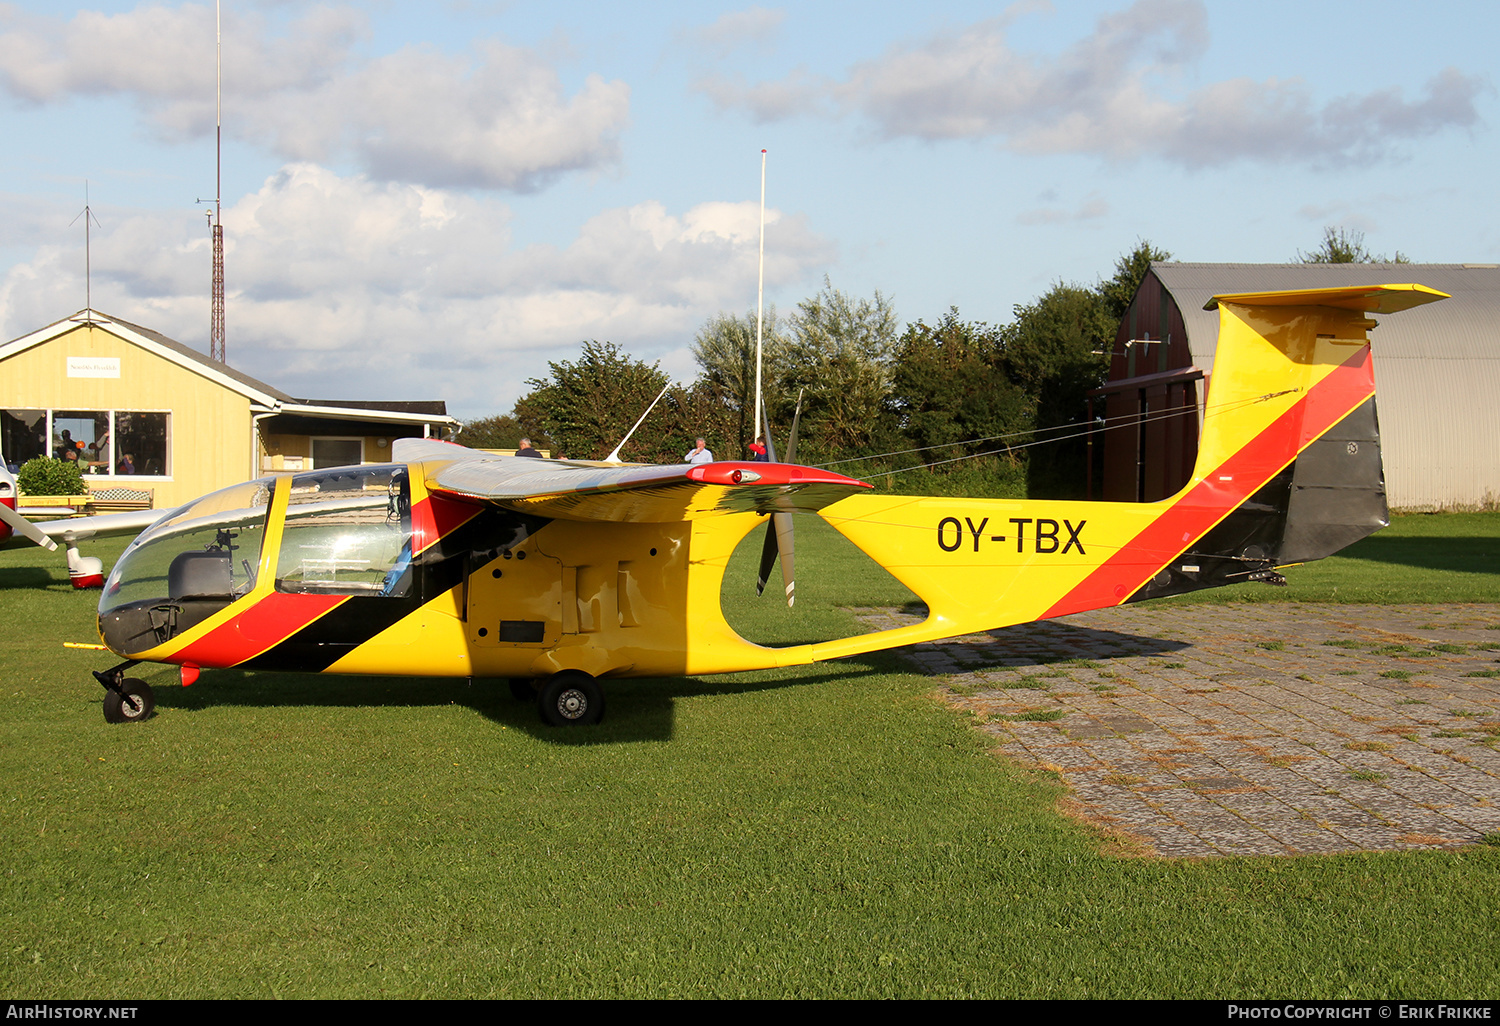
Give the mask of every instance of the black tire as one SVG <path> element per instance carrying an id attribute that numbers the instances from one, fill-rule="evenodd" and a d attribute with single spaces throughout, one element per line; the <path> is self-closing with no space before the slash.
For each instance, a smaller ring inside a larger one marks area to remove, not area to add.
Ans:
<path id="1" fill-rule="evenodd" d="M 549 678 L 541 688 L 537 699 L 541 720 L 552 727 L 596 725 L 602 719 L 604 711 L 604 698 L 597 680 L 590 675 L 579 671 L 564 671 Z"/>
<path id="2" fill-rule="evenodd" d="M 154 710 L 154 695 L 150 686 L 140 679 L 126 678 L 121 682 L 119 691 L 111 690 L 107 691 L 103 703 L 104 716 L 107 722 L 113 724 L 139 722 L 149 718 Z"/>
<path id="3" fill-rule="evenodd" d="M 537 697 L 537 689 L 533 681 L 528 678 L 508 678 L 508 685 L 511 693 L 515 701 L 529 703 L 535 701 Z"/>

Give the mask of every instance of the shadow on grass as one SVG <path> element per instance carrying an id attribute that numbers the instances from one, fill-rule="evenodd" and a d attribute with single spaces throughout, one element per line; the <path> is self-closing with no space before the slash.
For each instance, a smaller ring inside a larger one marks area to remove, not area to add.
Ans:
<path id="1" fill-rule="evenodd" d="M 495 724 L 523 731 L 555 745 L 578 745 L 672 740 L 675 726 L 676 702 L 683 698 L 754 693 L 785 688 L 830 684 L 884 672 L 907 672 L 901 667 L 874 667 L 865 663 L 833 669 L 805 667 L 790 671 L 769 671 L 708 677 L 602 680 L 606 704 L 605 720 L 596 726 L 556 728 L 542 724 L 535 703 L 514 698 L 504 678 L 437 678 L 322 675 L 210 669 L 189 689 L 179 686 L 175 666 L 138 667 L 131 672 L 149 682 L 155 693 L 157 716 L 214 709 L 255 708 L 277 709 L 300 708 L 314 709 L 357 708 L 416 709 L 455 705 L 468 708 Z"/>
<path id="2" fill-rule="evenodd" d="M 1377 534 L 1359 542 L 1340 553 L 1343 558 L 1424 568 L 1434 570 L 1473 573 L 1500 573 L 1500 537 L 1406 537 Z"/>
<path id="3" fill-rule="evenodd" d="M 1046 620 L 997 628 L 970 637 L 977 640 L 950 643 L 966 671 L 1086 661 L 1105 661 L 1117 658 L 1166 655 L 1192 647 L 1187 642 L 1075 625 L 1060 621 Z M 920 623 L 929 613 L 922 602 L 911 602 L 899 608 L 899 613 Z M 928 676 L 943 676 L 947 671 L 925 670 Z M 899 648 L 893 652 L 902 653 L 909 649 Z"/>
<path id="4" fill-rule="evenodd" d="M 61 575 L 56 575 L 41 567 L 13 566 L 0 569 L 0 590 L 13 589 L 64 589 L 73 590 L 64 570 Z"/>

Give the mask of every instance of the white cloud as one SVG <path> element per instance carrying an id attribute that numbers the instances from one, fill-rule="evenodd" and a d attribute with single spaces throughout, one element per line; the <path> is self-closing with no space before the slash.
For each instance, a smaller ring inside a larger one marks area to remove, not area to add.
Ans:
<path id="1" fill-rule="evenodd" d="M 1206 11 L 1198 0 L 1141 0 L 1125 10 L 1099 19 L 1093 32 L 1056 56 L 1022 53 L 1010 46 L 1005 30 L 1020 10 L 912 45 L 894 47 L 878 58 L 855 64 L 842 81 L 816 80 L 799 69 L 781 79 L 749 85 L 722 77 L 707 77 L 697 86 L 721 108 L 742 107 L 758 122 L 832 110 L 861 119 L 883 137 L 938 140 L 990 138 L 1023 153 L 1088 153 L 1116 160 L 1153 155 L 1190 167 L 1241 161 L 1332 163 L 1380 158 L 1399 142 L 1478 123 L 1474 101 L 1486 84 L 1451 67 L 1432 77 L 1419 99 L 1408 101 L 1397 88 L 1317 102 L 1301 80 L 1225 79 L 1179 96 L 1169 87 L 1193 68 L 1208 39 Z"/>
<path id="2" fill-rule="evenodd" d="M 785 10 L 752 6 L 744 10 L 727 12 L 710 25 L 695 28 L 679 35 L 720 59 L 739 48 L 750 45 L 762 50 L 768 49 L 777 36 L 786 16 Z"/>
<path id="3" fill-rule="evenodd" d="M 348 7 L 319 7 L 276 32 L 262 18 L 227 14 L 224 40 L 225 132 L 266 146 L 283 159 L 328 161 L 350 157 L 370 175 L 393 181 L 528 191 L 567 171 L 608 166 L 619 158 L 618 137 L 629 119 L 629 86 L 591 74 L 575 94 L 567 96 L 555 69 L 535 52 L 493 40 L 476 40 L 467 54 L 452 54 L 414 45 L 370 59 L 356 48 L 368 33 L 364 14 Z M 116 15 L 82 12 L 69 21 L 0 9 L 0 86 L 23 102 L 43 105 L 82 95 L 131 97 L 161 137 L 176 140 L 208 134 L 214 126 L 213 9 L 187 5 L 178 8 L 146 7 Z"/>
<path id="4" fill-rule="evenodd" d="M 742 76 L 730 77 L 715 73 L 703 76 L 695 82 L 693 88 L 707 96 L 721 111 L 741 106 L 758 125 L 808 114 L 832 115 L 838 110 L 832 101 L 833 89 L 829 80 L 813 75 L 804 68 L 799 67 L 780 80 L 747 85 Z"/>
<path id="5" fill-rule="evenodd" d="M 478 415 L 504 411 L 549 360 L 574 359 L 582 339 L 609 339 L 681 376 L 692 374 L 680 357 L 703 320 L 723 309 L 740 310 L 754 303 L 758 204 L 710 201 L 677 213 L 654 201 L 605 211 L 586 222 L 570 245 L 515 248 L 509 235 L 510 208 L 495 200 L 451 191 L 344 177 L 312 164 L 283 167 L 257 191 L 225 210 L 228 351 L 231 365 L 295 395 L 324 398 L 446 399 L 455 412 Z M 93 306 L 206 350 L 210 256 L 201 214 L 103 212 L 93 247 Z M 83 307 L 81 231 L 77 244 L 44 244 L 0 278 L 0 337 L 15 337 Z M 767 211 L 768 288 L 803 288 L 833 260 L 832 246 L 797 217 Z"/>

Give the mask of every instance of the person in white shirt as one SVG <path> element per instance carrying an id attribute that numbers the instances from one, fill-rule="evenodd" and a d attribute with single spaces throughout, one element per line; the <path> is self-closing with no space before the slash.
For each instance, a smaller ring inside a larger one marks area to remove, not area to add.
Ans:
<path id="1" fill-rule="evenodd" d="M 706 448 L 706 442 L 704 438 L 698 437 L 694 448 L 685 455 L 684 462 L 691 464 L 704 464 L 714 462 L 714 457 L 711 451 Z"/>

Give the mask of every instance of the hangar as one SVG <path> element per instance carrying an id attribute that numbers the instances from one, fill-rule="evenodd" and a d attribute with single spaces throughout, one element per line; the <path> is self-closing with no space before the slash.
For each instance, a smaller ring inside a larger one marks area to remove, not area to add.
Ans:
<path id="1" fill-rule="evenodd" d="M 0 451 L 13 467 L 33 457 L 75 449 L 91 492 L 119 489 L 149 493 L 156 508 L 173 508 L 211 491 L 268 473 L 389 460 L 390 441 L 397 437 L 435 437 L 458 424 L 441 402 L 373 402 L 297 399 L 155 331 L 89 308 L 0 346 Z"/>
<path id="2" fill-rule="evenodd" d="M 1118 501 L 1152 501 L 1173 494 L 1188 481 L 1196 454 L 1204 396 L 1211 385 L 1219 312 L 1203 309 L 1213 295 L 1393 283 L 1421 283 L 1453 297 L 1385 320 L 1371 333 L 1388 504 L 1397 509 L 1424 510 L 1493 507 L 1500 499 L 1500 375 L 1500 264 L 1226 264 L 1157 262 L 1151 265 L 1122 321 L 1112 350 L 1108 382 L 1094 393 L 1094 415 L 1106 417 L 1104 430 L 1094 431 L 1090 491 L 1101 498 Z"/>

